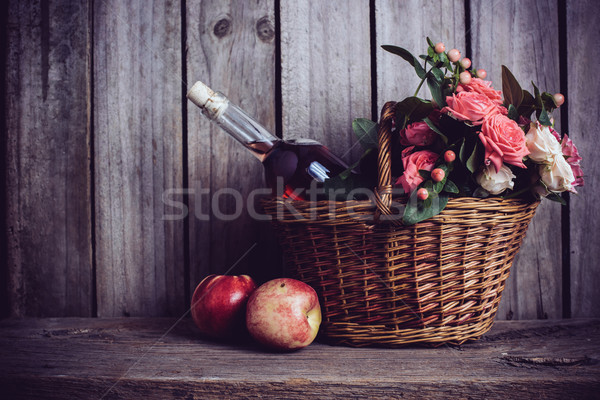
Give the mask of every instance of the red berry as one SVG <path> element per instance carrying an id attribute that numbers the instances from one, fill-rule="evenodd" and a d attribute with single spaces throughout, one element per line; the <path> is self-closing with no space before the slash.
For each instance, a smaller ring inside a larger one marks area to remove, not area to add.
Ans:
<path id="1" fill-rule="evenodd" d="M 435 52 L 439 54 L 444 52 L 445 51 L 445 47 L 444 43 L 440 42 L 435 45 Z"/>
<path id="2" fill-rule="evenodd" d="M 417 192 L 417 197 L 421 200 L 425 200 L 428 198 L 429 194 L 427 190 L 428 189 L 423 188 L 419 188 Z"/>
<path id="3" fill-rule="evenodd" d="M 459 79 L 461 84 L 465 84 L 466 85 L 470 83 L 472 78 L 471 75 L 471 73 L 467 71 L 464 71 L 459 74 Z"/>
<path id="4" fill-rule="evenodd" d="M 436 168 L 432 171 L 431 176 L 434 182 L 439 182 L 443 180 L 445 176 L 445 172 L 443 169 L 439 168 Z"/>
<path id="5" fill-rule="evenodd" d="M 456 154 L 451 150 L 447 150 L 444 154 L 444 160 L 448 163 L 449 163 L 453 162 L 456 158 Z"/>
<path id="6" fill-rule="evenodd" d="M 487 71 L 484 69 L 478 69 L 477 72 L 477 77 L 481 79 L 485 79 L 487 76 Z"/>
<path id="7" fill-rule="evenodd" d="M 564 96 L 560 93 L 557 93 L 553 95 L 554 102 L 556 103 L 557 107 L 559 107 L 563 104 L 565 100 Z"/>
<path id="8" fill-rule="evenodd" d="M 471 60 L 468 58 L 464 58 L 460 61 L 460 65 L 465 69 L 467 69 L 471 67 Z"/>
<path id="9" fill-rule="evenodd" d="M 456 49 L 451 49 L 447 54 L 448 57 L 451 62 L 456 62 L 460 59 L 461 55 L 460 51 Z"/>

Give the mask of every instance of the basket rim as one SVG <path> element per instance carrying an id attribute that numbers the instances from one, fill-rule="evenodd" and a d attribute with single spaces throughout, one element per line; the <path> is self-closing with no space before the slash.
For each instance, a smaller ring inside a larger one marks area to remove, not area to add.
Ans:
<path id="1" fill-rule="evenodd" d="M 267 214 L 271 215 L 275 223 L 320 223 L 331 224 L 359 223 L 371 226 L 377 224 L 392 224 L 402 226 L 408 226 L 401 223 L 402 213 L 393 213 L 386 216 L 379 213 L 377 199 L 361 200 L 324 200 L 310 201 L 271 196 L 263 199 L 263 206 Z M 540 203 L 540 200 L 529 200 L 522 198 L 516 198 L 506 199 L 499 197 L 478 198 L 472 197 L 455 197 L 449 199 L 448 203 L 442 212 L 413 226 L 426 223 L 447 222 L 451 219 L 463 218 L 468 214 L 473 214 L 497 212 L 504 214 L 512 214 L 525 211 L 534 212 Z M 407 198 L 404 196 L 392 198 L 390 208 L 400 211 L 403 207 Z"/>

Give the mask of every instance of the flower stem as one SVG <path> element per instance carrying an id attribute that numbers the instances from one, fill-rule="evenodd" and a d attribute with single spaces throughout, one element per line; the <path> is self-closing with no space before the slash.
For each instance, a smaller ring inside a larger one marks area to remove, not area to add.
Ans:
<path id="1" fill-rule="evenodd" d="M 423 79 L 422 79 L 415 92 L 413 95 L 413 96 L 417 96 L 417 95 L 421 88 L 427 77 L 428 73 L 427 73 Z"/>

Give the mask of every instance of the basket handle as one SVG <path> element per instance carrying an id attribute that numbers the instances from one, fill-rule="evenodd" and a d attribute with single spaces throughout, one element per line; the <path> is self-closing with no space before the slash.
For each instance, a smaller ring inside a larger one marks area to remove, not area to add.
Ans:
<path id="1" fill-rule="evenodd" d="M 378 186 L 375 192 L 375 198 L 377 209 L 377 218 L 380 215 L 392 215 L 392 212 L 390 208 L 392 201 L 391 152 L 391 136 L 394 118 L 396 102 L 391 101 L 385 103 L 382 109 L 380 119 L 378 126 L 378 145 L 379 145 L 377 162 L 378 166 Z"/>

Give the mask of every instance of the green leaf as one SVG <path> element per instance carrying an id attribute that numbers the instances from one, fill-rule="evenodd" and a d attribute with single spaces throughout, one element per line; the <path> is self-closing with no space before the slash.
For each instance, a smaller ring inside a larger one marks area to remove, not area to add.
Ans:
<path id="1" fill-rule="evenodd" d="M 434 192 L 439 194 L 443 190 L 446 180 L 446 178 L 445 177 L 442 181 L 436 182 L 433 185 L 433 190 Z"/>
<path id="2" fill-rule="evenodd" d="M 546 196 L 546 198 L 552 201 L 558 202 L 563 205 L 564 205 L 568 204 L 566 202 L 560 194 L 554 192 L 550 192 L 550 194 Z"/>
<path id="3" fill-rule="evenodd" d="M 443 189 L 447 180 L 448 174 L 448 168 L 445 164 L 442 164 L 436 167 L 443 170 L 445 175 L 443 179 L 441 181 L 433 183 L 433 189 L 435 193 L 441 193 Z"/>
<path id="4" fill-rule="evenodd" d="M 439 54 L 439 58 L 441 63 L 443 63 L 443 66 L 448 69 L 451 69 L 451 64 L 445 52 Z"/>
<path id="5" fill-rule="evenodd" d="M 538 115 L 538 120 L 540 123 L 541 124 L 547 126 L 552 126 L 552 122 L 549 114 L 545 108 L 543 108 L 539 116 Z"/>
<path id="6" fill-rule="evenodd" d="M 418 170 L 419 175 L 425 180 L 430 180 L 431 178 L 431 172 L 427 170 Z"/>
<path id="7" fill-rule="evenodd" d="M 459 192 L 459 190 L 456 184 L 450 180 L 447 180 L 443 190 L 449 193 L 458 194 Z"/>
<path id="8" fill-rule="evenodd" d="M 440 85 L 443 83 L 445 75 L 443 71 L 441 69 L 437 68 L 433 67 L 430 72 L 432 73 L 436 80 Z"/>
<path id="9" fill-rule="evenodd" d="M 417 198 L 417 190 L 413 190 L 404 211 L 403 222 L 406 225 L 411 225 L 430 218 L 440 213 L 445 207 L 447 205 L 448 199 L 448 195 L 435 195 L 435 193 L 430 193 L 430 197 L 426 201 L 422 201 Z"/>
<path id="10" fill-rule="evenodd" d="M 370 149 L 378 147 L 378 127 L 377 123 L 365 118 L 357 118 L 352 122 L 352 126 L 353 130 L 357 137 L 361 145 L 365 149 Z"/>
<path id="11" fill-rule="evenodd" d="M 508 108 L 508 117 L 516 122 L 518 122 L 519 118 L 519 114 L 517 108 L 512 104 L 510 104 Z"/>
<path id="12" fill-rule="evenodd" d="M 489 192 L 481 187 L 477 187 L 474 191 L 473 193 L 473 197 L 480 198 L 487 198 L 490 194 Z"/>
<path id="13" fill-rule="evenodd" d="M 428 37 L 426 37 L 427 42 L 430 48 L 435 48 L 435 43 L 433 43 L 433 41 Z"/>
<path id="14" fill-rule="evenodd" d="M 473 143 L 472 141 L 466 142 L 466 138 L 462 138 L 462 141 L 458 153 L 459 159 L 465 166 L 469 157 L 472 153 L 473 149 Z"/>
<path id="15" fill-rule="evenodd" d="M 430 74 L 427 78 L 427 83 L 429 88 L 432 95 L 433 100 L 437 103 L 440 108 L 446 106 L 446 103 L 444 98 L 442 92 L 441 84 Z"/>
<path id="16" fill-rule="evenodd" d="M 523 99 L 523 91 L 520 85 L 514 76 L 508 68 L 504 65 L 502 65 L 502 90 L 506 104 L 508 105 L 513 104 L 517 109 L 521 103 Z"/>
<path id="17" fill-rule="evenodd" d="M 446 135 L 442 133 L 436 125 L 427 117 L 422 120 L 429 126 L 429 128 L 439 135 L 446 145 L 448 143 L 448 139 Z"/>
<path id="18" fill-rule="evenodd" d="M 408 97 L 396 104 L 396 111 L 401 113 L 408 119 L 412 121 L 420 121 L 424 118 L 429 115 L 434 108 L 431 102 L 427 101 L 415 96 L 411 97 Z"/>
<path id="19" fill-rule="evenodd" d="M 467 160 L 465 164 L 467 168 L 471 173 L 475 173 L 483 163 L 484 153 L 484 147 L 482 143 L 478 140 L 475 145 L 473 151 Z"/>
<path id="20" fill-rule="evenodd" d="M 416 72 L 418 76 L 422 79 L 426 76 L 426 72 L 420 64 L 419 60 L 415 57 L 407 50 L 397 46 L 387 45 L 380 46 L 385 50 L 393 54 L 397 55 L 401 57 L 412 65 Z"/>
<path id="21" fill-rule="evenodd" d="M 534 88 L 535 99 L 535 103 L 536 115 L 539 122 L 543 125 L 547 126 L 551 126 L 552 124 L 550 117 L 547 110 L 546 110 L 544 102 L 543 97 L 538 88 L 532 80 L 532 84 Z"/>

